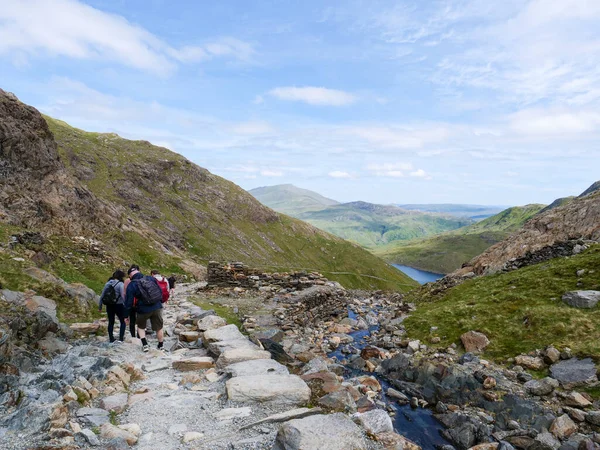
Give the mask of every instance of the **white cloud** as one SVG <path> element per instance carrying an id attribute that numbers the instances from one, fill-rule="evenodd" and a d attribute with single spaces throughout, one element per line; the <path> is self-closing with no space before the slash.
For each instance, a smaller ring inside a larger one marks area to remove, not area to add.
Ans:
<path id="1" fill-rule="evenodd" d="M 416 171 L 410 172 L 410 176 L 413 177 L 421 178 L 430 179 L 429 175 L 422 169 L 417 169 Z"/>
<path id="2" fill-rule="evenodd" d="M 383 148 L 398 149 L 411 149 L 420 148 L 430 143 L 441 142 L 446 140 L 450 135 L 450 130 L 446 125 L 422 125 L 418 127 L 410 126 L 359 126 L 346 128 L 347 133 L 363 139 Z"/>
<path id="3" fill-rule="evenodd" d="M 249 44 L 232 38 L 224 38 L 198 46 L 173 47 L 150 32 L 118 15 L 106 13 L 76 0 L 22 0 L 18 1 L 0 0 L 0 54 L 11 54 L 19 56 L 17 60 L 22 62 L 25 54 L 30 57 L 41 56 L 62 56 L 79 59 L 97 59 L 116 62 L 134 68 L 163 75 L 167 74 L 176 69 L 178 63 L 193 63 L 216 57 L 231 57 L 243 60 L 251 59 L 254 51 Z"/>
<path id="4" fill-rule="evenodd" d="M 269 177 L 282 177 L 284 174 L 284 172 L 279 170 L 271 170 L 265 169 L 267 170 L 261 170 L 260 173 L 262 176 Z"/>
<path id="5" fill-rule="evenodd" d="M 337 171 L 332 171 L 328 173 L 329 177 L 341 179 L 348 179 L 353 178 L 352 175 L 347 172 L 343 171 L 335 170 Z"/>
<path id="6" fill-rule="evenodd" d="M 512 130 L 520 134 L 531 135 L 550 136 L 548 135 L 584 134 L 600 130 L 600 113 L 593 111 L 575 111 L 558 108 L 544 109 L 538 108 L 519 111 L 509 117 L 509 125 Z"/>
<path id="7" fill-rule="evenodd" d="M 270 124 L 266 122 L 262 121 L 249 121 L 245 122 L 239 123 L 232 127 L 232 131 L 237 134 L 244 135 L 259 135 L 272 133 L 274 130 Z"/>
<path id="8" fill-rule="evenodd" d="M 389 177 L 400 178 L 405 176 L 404 171 L 408 171 L 413 169 L 413 165 L 409 163 L 371 163 L 367 165 L 367 170 L 376 176 L 383 177 Z"/>
<path id="9" fill-rule="evenodd" d="M 298 101 L 307 103 L 312 105 L 327 106 L 343 106 L 351 104 L 356 101 L 356 97 L 348 92 L 320 87 L 278 87 L 269 91 L 269 94 L 281 100 L 292 101 Z"/>

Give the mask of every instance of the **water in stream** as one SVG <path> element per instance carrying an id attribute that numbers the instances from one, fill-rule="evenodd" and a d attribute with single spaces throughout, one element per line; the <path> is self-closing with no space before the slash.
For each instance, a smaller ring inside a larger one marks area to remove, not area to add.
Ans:
<path id="1" fill-rule="evenodd" d="M 444 277 L 444 274 L 425 271 L 407 266 L 396 264 L 391 264 L 396 268 L 415 280 L 416 281 L 421 284 L 424 284 L 429 282 L 433 282 L 439 279 Z"/>
<path id="2" fill-rule="evenodd" d="M 442 446 L 450 443 L 440 436 L 440 433 L 443 429 L 442 425 L 434 418 L 431 410 L 422 408 L 413 409 L 408 405 L 399 405 L 393 400 L 388 399 L 386 395 L 387 389 L 391 386 L 388 380 L 376 373 L 366 372 L 346 367 L 346 378 L 350 378 L 362 375 L 368 375 L 373 376 L 378 380 L 382 387 L 381 399 L 395 410 L 396 414 L 392 419 L 395 431 L 421 446 L 423 450 L 434 450 Z M 379 326 L 372 326 L 367 330 L 360 330 L 349 333 L 354 340 L 351 345 L 359 350 L 368 345 L 368 342 L 364 339 L 373 332 L 378 330 Z M 341 352 L 341 346 L 334 351 L 328 354 L 329 358 L 334 358 L 341 362 L 349 356 Z M 348 310 L 348 317 L 356 320 L 357 316 L 352 310 Z"/>

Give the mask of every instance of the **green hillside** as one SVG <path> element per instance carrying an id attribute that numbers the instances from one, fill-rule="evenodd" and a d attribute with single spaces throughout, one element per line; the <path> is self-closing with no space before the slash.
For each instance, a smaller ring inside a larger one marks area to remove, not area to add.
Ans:
<path id="1" fill-rule="evenodd" d="M 325 197 L 315 192 L 297 187 L 291 184 L 284 184 L 280 185 L 270 186 L 256 188 L 249 191 L 247 191 L 263 204 L 279 212 L 295 217 L 302 213 L 310 211 L 317 211 L 333 205 L 340 204 L 336 201 Z"/>
<path id="2" fill-rule="evenodd" d="M 469 226 L 427 238 L 405 242 L 396 241 L 374 250 L 374 253 L 388 261 L 429 271 L 441 273 L 448 273 L 460 268 L 462 264 L 480 254 L 490 246 L 504 239 L 513 232 L 520 228 L 528 219 L 543 209 L 545 205 L 533 204 L 520 207 L 509 208 L 493 216 Z"/>
<path id="3" fill-rule="evenodd" d="M 303 269 L 316 270 L 350 288 L 377 288 L 405 290 L 415 285 L 413 281 L 389 265 L 355 245 L 316 229 L 301 221 L 278 214 L 262 205 L 238 186 L 195 165 L 183 157 L 164 148 L 153 146 L 149 142 L 125 140 L 114 134 L 91 133 L 76 129 L 63 122 L 45 117 L 56 140 L 60 156 L 70 174 L 89 188 L 97 198 L 109 204 L 115 211 L 114 230 L 98 237 L 104 258 L 84 257 L 85 261 L 74 264 L 63 257 L 53 258 L 48 267 L 65 278 L 96 286 L 104 280 L 117 262 L 138 262 L 145 266 L 163 265 L 166 271 L 176 271 L 185 259 L 204 264 L 209 260 L 236 260 L 270 271 Z M 54 254 L 59 256 L 61 245 L 67 250 L 73 247 L 70 239 L 54 238 Z"/>
<path id="4" fill-rule="evenodd" d="M 486 334 L 491 342 L 484 356 L 499 359 L 512 357 L 551 345 L 561 349 L 568 346 L 577 354 L 600 358 L 600 308 L 579 309 L 568 306 L 561 301 L 562 294 L 572 290 L 599 290 L 598 268 L 600 264 L 600 245 L 595 245 L 581 254 L 567 258 L 558 258 L 510 272 L 475 278 L 435 296 L 429 295 L 426 287 L 415 293 L 412 299 L 418 302 L 417 309 L 404 322 L 409 337 L 429 342 L 433 335 L 441 338 L 440 347 L 446 347 L 452 343 L 460 343 L 460 334 L 475 329 Z M 434 335 L 430 330 L 433 326 L 438 328 Z M 585 271 L 581 277 L 576 276 L 579 270 Z"/>

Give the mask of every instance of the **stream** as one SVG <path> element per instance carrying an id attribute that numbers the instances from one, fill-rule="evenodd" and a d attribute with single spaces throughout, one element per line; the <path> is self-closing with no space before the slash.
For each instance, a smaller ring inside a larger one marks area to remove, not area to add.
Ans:
<path id="1" fill-rule="evenodd" d="M 424 450 L 433 450 L 450 443 L 439 434 L 445 428 L 434 418 L 431 409 L 421 408 L 414 409 L 409 405 L 400 405 L 393 400 L 388 398 L 386 394 L 388 388 L 392 387 L 388 380 L 377 373 L 367 372 L 346 367 L 345 379 L 363 375 L 374 376 L 382 386 L 381 399 L 387 405 L 392 407 L 396 413 L 392 420 L 395 431 L 416 443 Z M 379 328 L 377 324 L 366 330 L 360 330 L 348 333 L 355 340 L 349 345 L 359 350 L 363 349 L 369 343 L 364 339 Z M 340 350 L 346 345 L 341 345 L 334 351 L 329 353 L 328 357 L 335 359 L 343 364 L 349 355 L 345 354 Z M 357 314 L 348 308 L 348 318 L 357 319 Z"/>

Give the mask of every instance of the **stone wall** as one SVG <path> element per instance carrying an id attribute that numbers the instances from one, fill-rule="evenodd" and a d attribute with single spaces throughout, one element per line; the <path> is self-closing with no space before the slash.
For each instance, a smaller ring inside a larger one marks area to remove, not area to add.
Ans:
<path id="1" fill-rule="evenodd" d="M 317 272 L 289 272 L 267 273 L 257 269 L 251 268 L 240 262 L 221 263 L 223 262 L 209 261 L 207 268 L 207 277 L 208 287 L 238 287 L 250 289 L 267 290 L 292 289 L 304 289 L 311 286 L 318 285 L 324 285 L 329 281 Z"/>
<path id="2" fill-rule="evenodd" d="M 571 240 L 563 242 L 558 242 L 552 245 L 547 246 L 537 251 L 527 253 L 522 257 L 512 259 L 505 263 L 501 271 L 510 271 L 534 264 L 540 263 L 558 257 L 565 257 L 575 255 L 586 249 L 591 245 L 596 244 L 594 241 L 580 240 Z"/>

